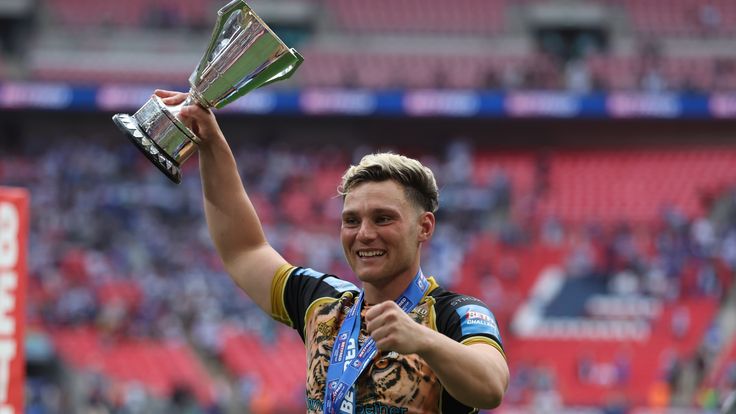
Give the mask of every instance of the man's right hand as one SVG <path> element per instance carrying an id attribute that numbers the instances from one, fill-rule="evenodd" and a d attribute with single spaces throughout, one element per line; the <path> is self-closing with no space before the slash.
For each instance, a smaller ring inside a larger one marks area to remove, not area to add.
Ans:
<path id="1" fill-rule="evenodd" d="M 179 116 L 180 120 L 188 127 L 192 130 L 201 141 L 200 146 L 206 146 L 217 140 L 224 140 L 224 137 L 212 111 L 197 104 L 182 106 Z M 154 94 L 162 99 L 163 103 L 169 106 L 181 105 L 188 97 L 188 93 L 164 90 L 156 90 Z"/>

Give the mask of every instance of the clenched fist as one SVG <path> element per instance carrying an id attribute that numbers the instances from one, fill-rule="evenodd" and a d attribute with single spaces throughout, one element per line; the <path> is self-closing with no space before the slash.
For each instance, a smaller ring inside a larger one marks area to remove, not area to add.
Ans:
<path id="1" fill-rule="evenodd" d="M 386 301 L 372 307 L 365 313 L 367 333 L 375 340 L 380 351 L 393 351 L 403 354 L 417 354 L 426 348 L 427 341 L 430 337 L 431 330 L 415 321 L 393 301 Z"/>

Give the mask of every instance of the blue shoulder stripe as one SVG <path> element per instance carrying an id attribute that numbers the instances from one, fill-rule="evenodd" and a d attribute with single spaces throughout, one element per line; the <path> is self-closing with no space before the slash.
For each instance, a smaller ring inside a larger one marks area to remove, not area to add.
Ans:
<path id="1" fill-rule="evenodd" d="M 295 276 L 305 276 L 320 279 L 340 293 L 343 293 L 349 291 L 360 291 L 357 287 L 351 283 L 336 277 L 332 275 L 328 275 L 310 268 L 298 268 L 294 273 Z"/>

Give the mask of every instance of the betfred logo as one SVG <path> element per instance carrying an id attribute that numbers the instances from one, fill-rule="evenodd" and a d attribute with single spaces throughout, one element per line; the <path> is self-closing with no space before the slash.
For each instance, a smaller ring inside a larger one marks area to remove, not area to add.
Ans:
<path id="1" fill-rule="evenodd" d="M 338 347 L 333 354 L 332 362 L 337 363 L 342 361 L 345 353 L 346 340 L 348 336 L 346 333 L 342 333 L 338 338 L 334 346 Z"/>
<path id="2" fill-rule="evenodd" d="M 491 311 L 485 307 L 478 304 L 470 304 L 457 308 L 455 311 L 460 320 L 460 326 L 462 337 L 473 335 L 487 335 L 496 338 L 500 345 L 501 339 L 497 323 Z"/>
<path id="3" fill-rule="evenodd" d="M 478 311 L 468 310 L 467 314 L 466 312 L 466 317 L 469 322 L 472 320 L 477 320 L 479 324 L 481 322 L 479 321 L 484 321 L 488 323 L 492 323 L 492 319 L 487 315 Z"/>

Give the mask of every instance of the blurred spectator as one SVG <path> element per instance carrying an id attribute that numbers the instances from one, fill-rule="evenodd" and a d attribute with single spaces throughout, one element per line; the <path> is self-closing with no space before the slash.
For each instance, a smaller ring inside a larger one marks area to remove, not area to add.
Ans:
<path id="1" fill-rule="evenodd" d="M 664 409 L 669 406 L 671 397 L 670 387 L 666 382 L 662 381 L 658 381 L 651 385 L 648 395 L 648 407 L 655 408 Z"/>
<path id="2" fill-rule="evenodd" d="M 711 221 L 705 217 L 699 217 L 692 222 L 691 229 L 691 236 L 694 242 L 694 246 L 696 249 L 696 254 L 702 257 L 712 257 L 715 252 L 716 244 L 717 241 L 714 227 Z"/>
<path id="3" fill-rule="evenodd" d="M 200 408 L 191 391 L 188 387 L 183 385 L 181 386 L 177 386 L 172 392 L 170 399 L 170 407 L 168 411 L 172 414 L 204 414 L 204 411 Z"/>
<path id="4" fill-rule="evenodd" d="M 662 74 L 660 68 L 653 66 L 644 69 L 640 77 L 639 87 L 642 91 L 652 93 L 660 93 L 665 91 L 668 86 L 664 76 Z"/>
<path id="5" fill-rule="evenodd" d="M 501 78 L 501 82 L 503 89 L 508 90 L 514 90 L 521 89 L 527 87 L 527 73 L 526 68 L 523 68 L 510 65 L 506 65 L 503 70 Z"/>
<path id="6" fill-rule="evenodd" d="M 583 239 L 577 242 L 572 248 L 566 264 L 566 273 L 572 277 L 580 277 L 592 275 L 595 269 L 595 253 L 592 245 L 589 240 Z"/>
<path id="7" fill-rule="evenodd" d="M 721 25 L 722 19 L 720 11 L 717 6 L 708 1 L 705 1 L 698 5 L 697 16 L 698 28 L 703 35 L 711 35 L 717 33 L 719 30 Z"/>
<path id="8" fill-rule="evenodd" d="M 687 336 L 690 326 L 690 312 L 688 308 L 684 306 L 678 306 L 674 311 L 672 315 L 671 324 L 671 331 L 674 338 L 678 340 L 681 340 Z"/>
<path id="9" fill-rule="evenodd" d="M 592 83 L 590 71 L 584 60 L 571 60 L 566 63 L 564 68 L 565 74 L 565 86 L 568 91 L 579 94 L 584 94 L 590 92 L 592 89 Z"/>
<path id="10" fill-rule="evenodd" d="M 713 61 L 713 84 L 709 87 L 713 90 L 724 90 L 730 88 L 729 79 L 733 77 L 734 71 L 734 60 L 731 58 L 715 58 Z"/>
<path id="11" fill-rule="evenodd" d="M 560 395 L 556 388 L 554 372 L 551 368 L 545 367 L 538 367 L 534 378 L 532 387 L 534 394 L 532 398 L 532 406 L 535 413 L 548 414 L 558 413 L 563 405 Z"/>

